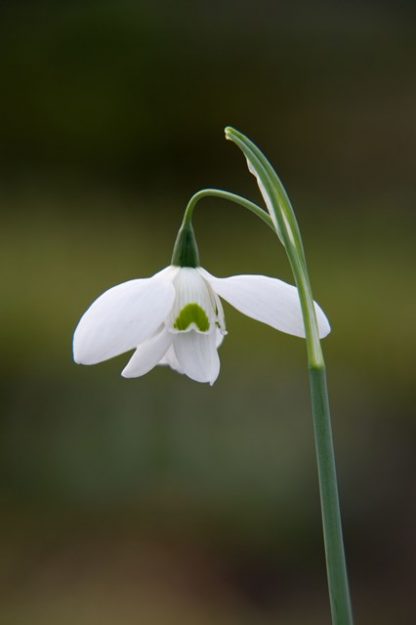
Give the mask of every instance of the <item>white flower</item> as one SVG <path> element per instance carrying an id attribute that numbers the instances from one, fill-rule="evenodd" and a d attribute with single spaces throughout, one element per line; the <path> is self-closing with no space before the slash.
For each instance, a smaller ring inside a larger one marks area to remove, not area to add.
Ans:
<path id="1" fill-rule="evenodd" d="M 218 349 L 226 332 L 221 297 L 244 314 L 284 332 L 304 338 L 304 329 L 297 288 L 279 280 L 259 275 L 240 275 L 224 278 L 216 278 L 200 267 L 180 267 L 171 265 L 147 279 L 136 279 L 118 285 L 108 290 L 92 303 L 79 322 L 74 335 L 74 359 L 77 363 L 89 365 L 101 362 L 133 349 L 134 353 L 121 374 L 127 378 L 142 376 L 158 364 L 166 365 L 198 382 L 208 382 L 212 385 L 218 376 L 220 367 Z M 324 337 L 330 332 L 330 326 L 325 315 L 319 306 L 315 304 L 320 336 Z"/>

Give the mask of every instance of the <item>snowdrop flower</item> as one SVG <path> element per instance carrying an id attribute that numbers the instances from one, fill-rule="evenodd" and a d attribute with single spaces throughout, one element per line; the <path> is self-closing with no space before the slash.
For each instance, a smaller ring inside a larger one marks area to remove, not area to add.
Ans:
<path id="1" fill-rule="evenodd" d="M 110 288 L 94 301 L 82 317 L 75 331 L 73 345 L 74 359 L 78 364 L 93 365 L 131 350 L 135 350 L 122 374 L 126 379 L 142 376 L 158 365 L 166 365 L 198 382 L 214 383 L 218 376 L 220 368 L 218 349 L 226 333 L 223 309 L 220 297 L 242 313 L 281 331 L 300 337 L 305 336 L 297 288 L 280 280 L 260 275 L 240 275 L 224 278 L 215 277 L 200 267 L 196 244 L 189 228 L 178 235 L 172 264 L 150 278 L 131 280 Z M 330 327 L 322 310 L 315 304 L 321 337 L 329 333 Z"/>

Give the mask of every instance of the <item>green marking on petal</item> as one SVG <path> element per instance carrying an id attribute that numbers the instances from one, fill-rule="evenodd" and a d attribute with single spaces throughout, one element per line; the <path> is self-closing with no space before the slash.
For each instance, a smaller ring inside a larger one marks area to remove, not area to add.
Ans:
<path id="1" fill-rule="evenodd" d="M 188 329 L 193 322 L 201 332 L 205 332 L 209 330 L 210 324 L 207 315 L 201 306 L 195 303 L 190 303 L 183 308 L 174 323 L 174 328 L 180 331 L 184 331 Z"/>

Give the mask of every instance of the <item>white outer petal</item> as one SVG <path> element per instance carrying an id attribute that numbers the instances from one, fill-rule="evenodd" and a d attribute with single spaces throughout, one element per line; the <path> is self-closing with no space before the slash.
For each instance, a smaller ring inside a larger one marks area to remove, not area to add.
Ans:
<path id="1" fill-rule="evenodd" d="M 172 334 L 167 331 L 164 327 L 163 330 L 140 345 L 135 352 L 122 372 L 122 376 L 126 378 L 132 378 L 144 375 L 154 368 L 165 355 L 172 343 L 173 339 Z"/>
<path id="2" fill-rule="evenodd" d="M 212 385 L 218 377 L 220 367 L 220 363 L 216 345 L 216 332 L 212 332 L 208 334 L 202 334 L 192 331 L 174 335 L 174 350 L 180 367 L 187 376 L 198 382 L 208 382 Z"/>
<path id="3" fill-rule="evenodd" d="M 75 331 L 73 344 L 74 360 L 80 364 L 95 364 L 113 357 L 136 347 L 155 332 L 168 315 L 174 302 L 175 292 L 172 282 L 177 270 L 172 267 L 168 267 L 150 278 L 129 281 L 111 288 L 94 301 L 82 317 Z"/>
<path id="4" fill-rule="evenodd" d="M 169 366 L 174 370 L 181 374 L 185 373 L 180 366 L 174 351 L 173 345 L 171 345 L 163 357 L 158 364 L 161 365 L 165 365 Z"/>
<path id="5" fill-rule="evenodd" d="M 258 275 L 239 275 L 226 278 L 216 278 L 203 269 L 199 269 L 202 274 L 216 292 L 220 296 L 245 315 L 267 324 L 274 328 L 292 335 L 304 338 L 305 333 L 298 292 L 296 287 L 274 278 Z M 324 313 L 316 302 L 315 307 L 320 335 L 321 339 L 330 332 L 330 325 Z"/>

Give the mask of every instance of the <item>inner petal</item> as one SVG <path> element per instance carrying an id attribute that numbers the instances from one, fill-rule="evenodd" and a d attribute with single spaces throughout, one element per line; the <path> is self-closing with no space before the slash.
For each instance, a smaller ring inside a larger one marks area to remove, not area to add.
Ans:
<path id="1" fill-rule="evenodd" d="M 213 384 L 218 376 L 220 367 L 220 363 L 216 345 L 216 335 L 214 332 L 207 334 L 201 334 L 192 330 L 191 332 L 177 334 L 174 339 L 174 350 L 179 364 L 183 372 L 189 377 L 197 382 Z"/>
<path id="2" fill-rule="evenodd" d="M 207 315 L 204 309 L 198 303 L 189 303 L 182 308 L 173 325 L 174 328 L 179 331 L 185 331 L 193 325 L 202 332 L 207 332 L 211 326 Z"/>
<path id="3" fill-rule="evenodd" d="M 169 330 L 174 333 L 184 333 L 192 331 L 203 334 L 212 332 L 215 328 L 216 316 L 215 303 L 212 299 L 209 285 L 203 278 L 195 268 L 181 268 L 174 280 L 174 284 L 176 295 L 173 307 L 168 320 Z"/>

